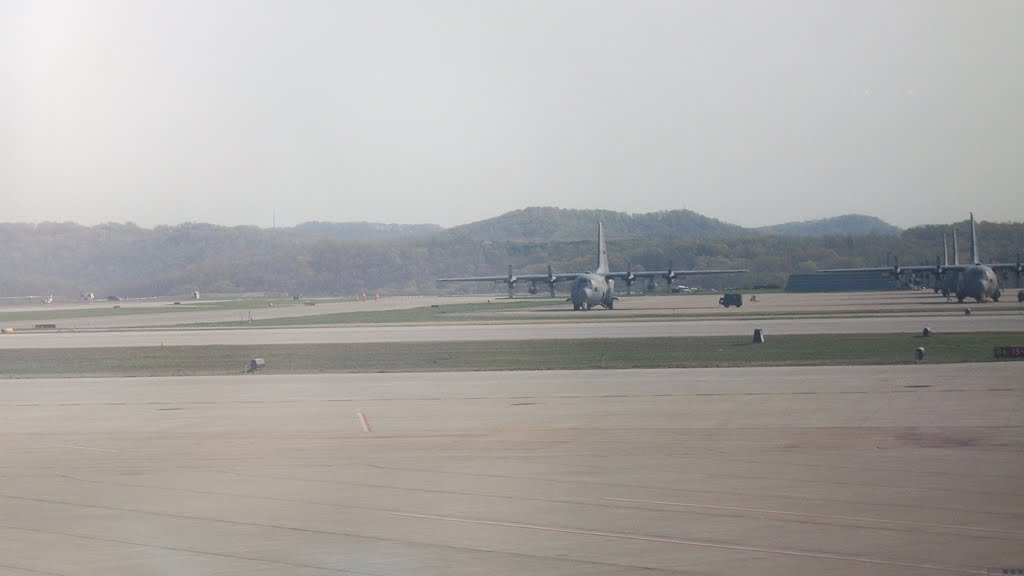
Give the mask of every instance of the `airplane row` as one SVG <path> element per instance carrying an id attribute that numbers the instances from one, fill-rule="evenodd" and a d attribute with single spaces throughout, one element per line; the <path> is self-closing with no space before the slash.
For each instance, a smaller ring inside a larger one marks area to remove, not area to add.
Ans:
<path id="1" fill-rule="evenodd" d="M 570 295 L 574 310 L 589 310 L 596 306 L 613 309 L 615 299 L 615 280 L 624 281 L 628 293 L 633 281 L 646 278 L 652 286 L 657 278 L 664 278 L 669 286 L 677 276 L 746 273 L 746 269 L 707 269 L 673 270 L 671 264 L 668 270 L 634 272 L 630 271 L 613 272 L 609 270 L 603 223 L 598 223 L 598 251 L 597 266 L 595 271 L 563 273 L 554 273 L 549 265 L 546 274 L 515 275 L 510 265 L 507 276 L 488 276 L 441 278 L 437 282 L 490 282 L 507 284 L 510 299 L 516 285 L 521 281 L 530 283 L 529 293 L 536 294 L 538 282 L 547 284 L 553 298 L 557 282 L 571 282 Z M 990 300 L 998 301 L 1001 295 L 997 271 L 1006 275 L 1011 272 L 1016 275 L 1018 288 L 1024 273 L 1019 253 L 1016 263 L 982 263 L 979 257 L 975 222 L 971 212 L 970 219 L 971 241 L 971 263 L 960 265 L 956 244 L 956 231 L 954 227 L 954 262 L 950 265 L 944 236 L 944 260 L 933 265 L 878 267 L 832 269 L 820 270 L 819 273 L 841 273 L 875 271 L 899 276 L 906 273 L 932 274 L 935 278 L 935 290 L 947 296 L 954 293 L 959 303 L 966 298 L 973 298 L 979 302 Z"/>
<path id="2" fill-rule="evenodd" d="M 1002 294 L 999 283 L 997 272 L 1001 272 L 1005 275 L 1011 272 L 1016 275 L 1018 289 L 1021 285 L 1021 279 L 1024 272 L 1019 253 L 1016 263 L 982 263 L 979 257 L 975 221 L 971 212 L 970 217 L 971 247 L 971 262 L 967 264 L 960 264 L 957 246 L 956 229 L 953 228 L 954 262 L 949 264 L 945 235 L 943 239 L 944 262 L 933 265 L 898 266 L 898 262 L 892 267 L 849 268 L 820 270 L 819 273 L 835 273 L 873 271 L 889 273 L 897 277 L 905 273 L 919 273 L 932 274 L 935 278 L 935 291 L 949 297 L 952 293 L 961 304 L 966 298 L 972 298 L 979 302 L 990 300 L 997 302 Z"/>
<path id="3" fill-rule="evenodd" d="M 530 293 L 536 293 L 536 284 L 540 282 L 548 284 L 552 297 L 555 297 L 555 285 L 559 282 L 566 281 L 571 282 L 570 295 L 574 310 L 589 310 L 596 306 L 613 309 L 616 298 L 614 292 L 615 280 L 621 280 L 627 285 L 627 292 L 635 280 L 648 279 L 652 284 L 658 278 L 664 278 L 670 287 L 676 277 L 680 276 L 745 273 L 750 270 L 723 269 L 673 270 L 671 264 L 668 270 L 634 272 L 630 271 L 614 272 L 609 269 L 603 223 L 598 223 L 598 254 L 597 265 L 595 271 L 563 273 L 553 273 L 549 265 L 546 274 L 513 275 L 511 265 L 507 276 L 481 276 L 475 277 L 441 278 L 437 282 L 491 282 L 507 284 L 511 299 L 515 285 L 520 281 L 531 282 Z"/>

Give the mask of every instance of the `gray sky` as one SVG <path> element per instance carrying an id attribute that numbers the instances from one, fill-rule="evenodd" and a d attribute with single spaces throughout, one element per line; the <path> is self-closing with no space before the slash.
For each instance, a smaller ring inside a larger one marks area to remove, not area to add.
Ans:
<path id="1" fill-rule="evenodd" d="M 683 208 L 748 227 L 857 212 L 878 216 L 900 226 L 961 220 L 971 210 L 987 221 L 1024 219 L 1024 1 L 1001 1 L 563 1 L 166 1 L 0 0 L 0 221 L 132 221 L 145 226 L 193 221 L 270 226 L 313 220 L 461 224 L 531 205 L 643 212 Z"/>

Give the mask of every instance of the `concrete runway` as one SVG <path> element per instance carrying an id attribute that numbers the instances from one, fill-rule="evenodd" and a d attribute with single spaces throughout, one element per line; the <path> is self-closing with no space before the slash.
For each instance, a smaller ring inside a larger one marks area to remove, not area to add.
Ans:
<path id="1" fill-rule="evenodd" d="M 649 315 L 653 314 L 675 316 L 707 315 L 728 316 L 742 313 L 774 314 L 782 312 L 822 312 L 837 313 L 870 311 L 877 314 L 905 314 L 909 312 L 926 314 L 959 313 L 967 306 L 978 312 L 1002 312 L 1019 311 L 1023 308 L 1017 301 L 1015 288 L 1011 294 L 1008 290 L 1000 302 L 975 303 L 972 299 L 960 304 L 954 300 L 950 301 L 930 291 L 843 292 L 835 293 L 775 293 L 757 294 L 757 301 L 751 301 L 751 294 L 744 294 L 744 304 L 740 309 L 723 307 L 718 303 L 722 293 L 707 293 L 651 296 L 647 295 L 623 297 L 615 303 L 615 316 Z M 504 311 L 502 315 L 530 316 L 541 318 L 553 310 L 564 311 L 570 305 L 559 303 L 552 306 L 540 306 L 531 310 Z"/>
<path id="2" fill-rule="evenodd" d="M 1020 363 L 932 366 L 289 376 L 34 380 L 0 380 L 0 574 L 364 574 L 368 575 L 585 574 L 593 575 L 748 574 L 922 575 L 995 573 L 1024 566 L 1024 384 L 1018 384 Z M 372 431 L 364 433 L 357 412 L 365 413 Z"/>
<path id="3" fill-rule="evenodd" d="M 41 305 L 17 310 L 39 314 L 38 318 L 17 322 L 20 327 L 56 321 L 62 332 L 19 332 L 0 336 L 0 349 L 204 345 L 224 344 L 245 345 L 417 341 L 568 339 L 611 337 L 640 337 L 746 335 L 761 327 L 767 335 L 831 333 L 916 333 L 926 326 L 938 332 L 1003 331 L 1024 331 L 1024 312 L 1015 301 L 975 305 L 971 316 L 962 315 L 963 305 L 946 304 L 943 299 L 925 292 L 887 292 L 883 293 L 766 294 L 741 310 L 718 307 L 716 295 L 648 296 L 625 298 L 614 311 L 600 310 L 578 313 L 570 320 L 555 320 L 553 313 L 565 313 L 564 305 L 543 298 L 525 310 L 495 311 L 486 316 L 492 319 L 481 323 L 478 316 L 467 315 L 466 322 L 401 325 L 390 324 L 297 326 L 277 328 L 238 327 L 226 329 L 165 328 L 120 330 L 143 326 L 166 326 L 208 322 L 230 322 L 248 314 L 247 309 L 178 309 L 151 314 L 47 319 L 53 309 Z M 312 307 L 298 306 L 253 309 L 254 319 L 294 317 L 487 301 L 478 297 L 433 297 L 385 297 L 381 301 L 328 303 Z M 871 316 L 826 317 L 796 316 L 766 319 L 749 318 L 750 313 L 804 313 L 814 311 L 838 313 L 873 311 Z M 93 314 L 102 304 L 71 306 L 70 310 Z M 167 304 L 145 303 L 144 308 L 158 308 Z M 639 314 L 663 317 L 638 319 Z M 713 314 L 710 318 L 691 316 Z"/>
<path id="4" fill-rule="evenodd" d="M 0 306 L 0 327 L 30 328 L 36 324 L 54 323 L 64 330 L 105 330 L 123 328 L 186 326 L 202 323 L 243 323 L 249 319 L 261 320 L 310 317 L 319 315 L 353 313 L 484 302 L 506 303 L 506 298 L 478 296 L 397 296 L 358 302 L 320 302 L 315 306 L 267 306 L 265 300 L 253 300 L 248 308 L 245 300 L 228 303 L 229 308 L 217 306 L 215 301 L 186 301 L 178 307 L 166 301 L 141 301 L 14 305 Z M 726 309 L 718 304 L 719 294 L 703 294 L 624 297 L 617 302 L 615 311 L 596 310 L 576 315 L 585 320 L 615 321 L 643 315 L 685 319 L 694 316 L 729 319 L 754 314 L 805 313 L 871 313 L 877 315 L 924 316 L 928 317 L 961 315 L 967 306 L 980 315 L 995 313 L 1024 315 L 1024 308 L 1009 294 L 1001 302 L 980 304 L 947 302 L 929 291 L 894 291 L 802 294 L 780 293 L 760 294 L 757 302 L 752 302 L 748 294 L 742 309 Z M 504 310 L 497 308 L 483 316 L 513 321 L 545 321 L 571 312 L 571 305 L 559 299 L 530 297 L 516 300 L 527 305 L 521 309 Z M 20 320 L 2 320 L 6 314 L 19 314 Z M 481 313 L 468 313 L 467 319 L 481 318 Z"/>
<path id="5" fill-rule="evenodd" d="M 315 306 L 295 305 L 268 307 L 265 298 L 254 302 L 247 308 L 245 299 L 226 303 L 231 307 L 218 307 L 219 301 L 186 301 L 179 306 L 167 301 L 142 301 L 71 303 L 62 304 L 0 307 L 0 319 L 5 314 L 14 313 L 31 316 L 17 321 L 0 321 L 0 326 L 32 327 L 36 324 L 53 323 L 64 329 L 85 330 L 128 328 L 135 327 L 177 326 L 201 323 L 243 322 L 249 318 L 262 319 L 299 318 L 330 314 L 367 312 L 425 307 L 435 304 L 454 304 L 486 302 L 486 297 L 396 296 L 375 300 L 344 302 L 318 302 Z"/>
<path id="6" fill-rule="evenodd" d="M 249 345 L 490 340 L 574 339 L 685 336 L 751 335 L 755 328 L 762 328 L 767 336 L 791 334 L 907 333 L 919 333 L 925 326 L 937 332 L 1024 331 L 1024 315 L 1001 314 L 997 315 L 896 316 L 820 318 L 686 320 L 594 322 L 598 314 L 582 315 L 577 322 L 482 324 L 457 323 L 443 324 L 332 326 L 302 327 L 89 332 L 53 332 L 17 333 L 0 336 L 0 349 L 213 345 L 218 344 Z"/>

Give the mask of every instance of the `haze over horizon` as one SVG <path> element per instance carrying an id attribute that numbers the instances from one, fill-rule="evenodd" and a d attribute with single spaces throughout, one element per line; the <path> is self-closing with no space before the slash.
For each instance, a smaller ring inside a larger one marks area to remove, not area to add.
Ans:
<path id="1" fill-rule="evenodd" d="M 92 223 L 83 223 L 70 220 L 46 220 L 30 222 L 24 221 L 10 221 L 0 220 L 0 224 L 22 224 L 37 225 L 47 223 L 69 223 L 90 227 L 112 224 L 119 225 L 133 225 L 147 229 L 153 229 L 162 226 L 178 226 L 186 224 L 204 224 L 229 227 L 240 226 L 253 226 L 264 229 L 270 229 L 274 227 L 283 229 L 296 227 L 305 224 L 323 223 L 334 224 L 361 224 L 395 226 L 439 226 L 445 230 L 497 218 L 523 210 L 539 208 L 561 209 L 561 207 L 545 206 L 546 207 L 531 206 L 518 209 L 473 221 L 456 223 L 449 226 L 443 226 L 430 222 L 399 222 L 355 220 L 308 220 L 291 224 L 284 224 L 276 222 L 266 225 L 259 223 L 240 223 L 226 224 L 197 220 L 189 220 L 180 222 L 144 224 L 129 220 L 119 221 L 103 221 Z M 873 216 L 858 214 L 844 214 L 803 221 L 788 221 L 758 226 L 744 227 L 749 229 L 768 228 L 781 225 L 823 221 L 848 216 Z M 671 210 L 646 212 L 615 212 L 637 217 L 662 212 L 672 212 Z M 726 224 L 735 224 L 726 220 L 718 219 Z M 941 224 L 947 223 L 924 223 L 920 225 Z M 594 208 L 598 211 L 605 209 L 599 208 Z M 995 222 L 1003 221 L 991 219 Z M 967 220 L 961 217 L 960 221 Z"/>
<path id="2" fill-rule="evenodd" d="M 982 221 L 1024 220 L 1020 134 L 1024 133 L 1024 37 L 1024 3 L 1012 1 L 780 2 L 443 1 L 415 2 L 132 1 L 56 1 L 0 0 L 0 221 L 134 222 L 145 227 L 191 221 L 226 225 L 291 226 L 308 220 L 460 225 L 529 206 L 602 209 L 638 213 L 685 208 L 732 224 L 753 227 L 857 213 L 876 216 L 900 227 L 962 221 L 970 210 Z"/>

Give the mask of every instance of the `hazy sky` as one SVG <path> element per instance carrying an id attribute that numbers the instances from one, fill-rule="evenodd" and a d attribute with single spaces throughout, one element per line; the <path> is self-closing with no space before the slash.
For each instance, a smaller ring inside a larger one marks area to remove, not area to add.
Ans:
<path id="1" fill-rule="evenodd" d="M 748 227 L 855 212 L 875 215 L 901 226 L 962 220 L 970 209 L 985 220 L 1024 220 L 1024 1 L 649 1 L 552 0 L 268 1 L 88 1 L 0 0 L 0 221 L 130 221 L 146 226 L 193 221 L 229 224 L 291 225 L 308 220 L 459 224 L 534 205 L 644 212 L 684 208 Z"/>

